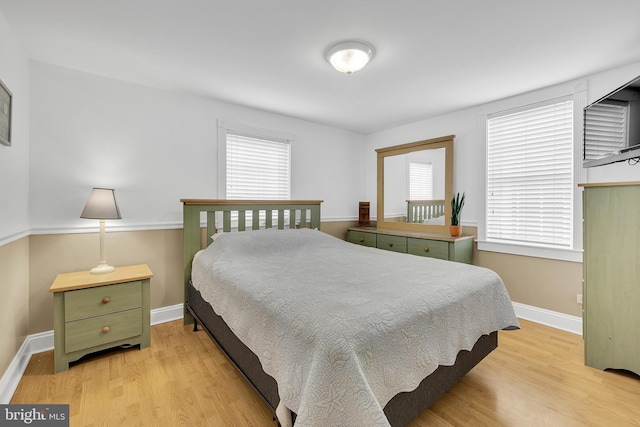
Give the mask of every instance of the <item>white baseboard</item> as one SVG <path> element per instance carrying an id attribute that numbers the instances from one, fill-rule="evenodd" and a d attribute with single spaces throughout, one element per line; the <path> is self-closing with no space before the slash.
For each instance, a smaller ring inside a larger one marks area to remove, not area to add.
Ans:
<path id="1" fill-rule="evenodd" d="M 27 336 L 11 363 L 0 380 L 0 404 L 8 404 L 12 397 L 32 355 L 54 349 L 54 335 L 53 331 L 47 331 Z M 175 305 L 151 310 L 151 314 L 150 324 L 154 325 L 176 320 L 183 318 L 183 304 L 177 304 Z"/>
<path id="2" fill-rule="evenodd" d="M 53 332 L 50 331 L 27 336 L 9 366 L 0 380 L 0 404 L 8 404 L 15 391 L 32 355 L 45 350 L 38 350 L 42 346 L 48 346 L 49 341 L 53 342 Z M 52 343 L 50 348 L 53 348 Z"/>
<path id="3" fill-rule="evenodd" d="M 580 317 L 569 315 L 519 303 L 514 302 L 513 304 L 515 312 L 518 318 L 520 318 L 569 332 L 582 336 L 583 330 L 582 318 Z"/>
<path id="4" fill-rule="evenodd" d="M 53 330 L 31 335 L 26 338 L 10 365 L 0 380 L 0 404 L 8 404 L 15 391 L 32 355 L 53 349 Z M 518 303 L 513 303 L 517 317 L 580 335 L 582 335 L 582 318 Z M 183 318 L 183 303 L 172 306 L 151 310 L 151 326 Z"/>
<path id="5" fill-rule="evenodd" d="M 151 315 L 150 324 L 153 325 L 164 323 L 176 320 L 182 319 L 184 310 L 184 304 L 176 304 L 176 305 L 165 307 L 160 308 L 151 310 Z"/>

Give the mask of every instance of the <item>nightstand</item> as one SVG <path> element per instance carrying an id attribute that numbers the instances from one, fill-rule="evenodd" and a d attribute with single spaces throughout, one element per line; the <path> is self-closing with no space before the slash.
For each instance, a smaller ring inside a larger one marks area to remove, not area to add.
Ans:
<path id="1" fill-rule="evenodd" d="M 141 349 L 150 346 L 150 279 L 154 276 L 147 264 L 141 264 L 116 268 L 112 273 L 96 275 L 87 271 L 59 274 L 49 289 L 54 295 L 54 346 L 55 374 L 67 370 L 70 363 L 90 353 L 122 345 L 139 345 Z"/>

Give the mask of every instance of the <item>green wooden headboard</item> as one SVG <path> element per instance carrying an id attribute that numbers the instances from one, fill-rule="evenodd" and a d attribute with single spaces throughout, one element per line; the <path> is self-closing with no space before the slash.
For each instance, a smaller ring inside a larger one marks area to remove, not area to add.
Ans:
<path id="1" fill-rule="evenodd" d="M 184 281 L 184 301 L 187 302 L 193 258 L 198 251 L 210 243 L 210 236 L 219 231 L 229 232 L 236 231 L 256 230 L 262 228 L 320 228 L 320 208 L 321 200 L 230 200 L 208 199 L 181 199 L 183 206 L 183 225 L 184 235 L 183 239 Z M 201 223 L 204 211 L 206 220 L 206 242 L 202 241 Z M 184 324 L 193 323 L 193 316 L 184 308 Z M 232 217 L 237 217 L 237 225 L 232 229 Z M 249 227 L 245 226 L 248 215 L 252 218 Z"/>
<path id="2" fill-rule="evenodd" d="M 407 223 L 422 223 L 423 221 L 441 216 L 445 214 L 444 200 L 407 200 Z"/>

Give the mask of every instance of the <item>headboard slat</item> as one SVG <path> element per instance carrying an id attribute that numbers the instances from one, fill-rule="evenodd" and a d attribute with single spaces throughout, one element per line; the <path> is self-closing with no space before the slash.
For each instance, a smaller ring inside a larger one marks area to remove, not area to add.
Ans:
<path id="1" fill-rule="evenodd" d="M 246 229 L 246 211 L 238 211 L 238 217 L 237 215 L 238 220 L 237 225 L 238 231 L 245 231 Z"/>
<path id="2" fill-rule="evenodd" d="M 256 230 L 259 229 L 260 219 L 260 211 L 255 209 L 252 212 L 252 230 Z"/>
<path id="3" fill-rule="evenodd" d="M 279 211 L 278 209 L 278 215 L 277 228 L 280 229 L 284 229 L 284 210 L 280 209 Z"/>
<path id="4" fill-rule="evenodd" d="M 226 232 L 230 232 L 231 230 L 231 212 L 227 210 L 223 211 L 223 231 Z"/>
<path id="5" fill-rule="evenodd" d="M 274 211 L 269 209 L 267 210 L 266 211 L 266 217 L 265 228 L 272 228 L 273 212 Z"/>
<path id="6" fill-rule="evenodd" d="M 209 239 L 213 236 L 213 234 L 217 233 L 216 220 L 216 212 L 207 212 L 207 239 Z M 207 241 L 208 244 L 208 240 Z"/>

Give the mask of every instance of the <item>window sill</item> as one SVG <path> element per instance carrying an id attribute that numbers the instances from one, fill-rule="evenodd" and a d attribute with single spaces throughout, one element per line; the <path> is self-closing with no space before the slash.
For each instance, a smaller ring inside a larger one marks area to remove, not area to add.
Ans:
<path id="1" fill-rule="evenodd" d="M 477 247 L 479 251 L 495 252 L 508 254 L 542 258 L 579 263 L 583 262 L 583 250 L 565 249 L 553 248 L 549 247 L 490 241 L 477 240 Z"/>

